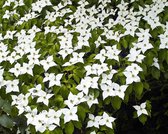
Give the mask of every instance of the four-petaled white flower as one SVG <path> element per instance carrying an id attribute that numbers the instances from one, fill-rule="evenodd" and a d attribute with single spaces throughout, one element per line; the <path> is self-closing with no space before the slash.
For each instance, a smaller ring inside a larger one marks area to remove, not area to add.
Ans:
<path id="1" fill-rule="evenodd" d="M 143 103 L 139 105 L 141 106 L 137 105 L 133 106 L 137 111 L 137 113 L 138 117 L 143 114 L 148 115 L 148 113 L 146 109 L 145 110 L 146 106 L 146 102 Z"/>
<path id="2" fill-rule="evenodd" d="M 87 127 L 93 127 L 93 126 L 97 128 L 99 128 L 100 123 L 99 123 L 102 117 L 100 116 L 96 116 L 96 118 L 93 114 L 89 114 L 89 119 L 90 119 L 87 124 Z"/>
<path id="3" fill-rule="evenodd" d="M 11 81 L 10 80 L 6 81 L 4 81 L 4 83 L 6 86 L 6 93 L 15 92 L 19 92 L 19 88 L 18 83 L 19 85 L 19 80 L 16 79 Z"/>
<path id="4" fill-rule="evenodd" d="M 112 125 L 113 121 L 114 123 L 115 118 L 111 117 L 106 113 L 104 111 L 102 118 L 99 122 L 100 125 L 104 125 L 112 129 L 113 128 Z"/>
<path id="5" fill-rule="evenodd" d="M 41 102 L 48 106 L 49 100 L 54 94 L 48 94 L 45 92 L 40 92 L 39 96 L 37 100 L 37 102 Z"/>
<path id="6" fill-rule="evenodd" d="M 77 111 L 77 107 L 73 107 L 69 109 L 67 108 L 62 109 L 62 111 L 64 115 L 64 123 L 66 123 L 72 121 L 78 121 Z"/>
<path id="7" fill-rule="evenodd" d="M 43 65 L 44 70 L 47 71 L 49 68 L 57 65 L 54 61 L 53 58 L 53 56 L 49 56 L 49 58 L 48 56 L 46 60 L 42 60 L 41 59 L 40 64 Z"/>

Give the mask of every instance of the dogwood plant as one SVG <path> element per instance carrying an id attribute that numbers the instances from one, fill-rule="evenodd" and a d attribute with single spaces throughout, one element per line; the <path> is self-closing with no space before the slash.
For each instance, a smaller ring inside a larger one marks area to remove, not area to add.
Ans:
<path id="1" fill-rule="evenodd" d="M 130 117 L 134 117 L 133 113 L 136 113 L 141 123 L 145 124 L 147 117 L 151 115 L 151 108 L 150 97 L 146 97 L 150 92 L 153 85 L 149 83 L 151 78 L 159 81 L 161 74 L 164 76 L 163 79 L 167 79 L 168 50 L 168 20 L 166 14 L 168 10 L 168 2 L 165 0 L 147 0 L 147 2 L 139 0 L 116 0 L 112 1 L 108 0 L 99 1 L 85 0 L 60 0 L 56 1 L 52 0 L 2 0 L 0 4 L 0 86 L 1 90 L 0 95 L 0 125 L 16 133 L 40 133 L 63 134 L 84 133 L 88 134 L 99 133 L 111 134 L 117 132 L 118 125 L 122 114 L 120 113 L 126 107 L 131 111 Z M 143 116 L 146 115 L 144 120 Z"/>

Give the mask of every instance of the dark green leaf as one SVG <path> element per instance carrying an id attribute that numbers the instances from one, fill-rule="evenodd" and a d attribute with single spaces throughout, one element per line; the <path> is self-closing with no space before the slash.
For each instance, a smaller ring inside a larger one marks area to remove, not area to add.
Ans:
<path id="1" fill-rule="evenodd" d="M 142 114 L 142 115 L 138 117 L 140 118 L 138 118 L 140 122 L 144 125 L 145 124 L 147 120 L 147 116 Z"/>
<path id="2" fill-rule="evenodd" d="M 134 83 L 133 89 L 134 87 L 135 94 L 138 99 L 140 99 L 141 96 L 143 92 L 143 83 L 141 82 L 137 82 L 139 83 Z"/>
<path id="3" fill-rule="evenodd" d="M 116 110 L 120 109 L 122 101 L 118 96 L 116 96 L 112 98 L 111 101 L 112 107 Z"/>
<path id="4" fill-rule="evenodd" d="M 74 130 L 74 126 L 72 122 L 70 122 L 66 124 L 65 127 L 65 134 L 73 134 Z"/>
<path id="5" fill-rule="evenodd" d="M 4 114 L 0 116 L 0 124 L 4 127 L 8 128 L 12 128 L 14 125 L 13 120 L 8 116 Z"/>

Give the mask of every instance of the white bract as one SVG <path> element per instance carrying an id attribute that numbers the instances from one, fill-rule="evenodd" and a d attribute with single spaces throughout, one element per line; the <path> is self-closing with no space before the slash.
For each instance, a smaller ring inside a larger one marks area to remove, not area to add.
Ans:
<path id="1" fill-rule="evenodd" d="M 93 114 L 89 114 L 89 119 L 90 119 L 87 124 L 87 127 L 93 127 L 93 126 L 97 128 L 99 128 L 100 123 L 99 123 L 102 117 L 100 116 L 96 116 L 96 118 Z"/>
<path id="2" fill-rule="evenodd" d="M 56 66 L 56 64 L 53 60 L 53 56 L 49 56 L 49 58 L 48 56 L 46 60 L 41 60 L 40 63 L 43 67 L 46 72 L 50 67 Z"/>
<path id="3" fill-rule="evenodd" d="M 146 106 L 146 102 L 142 103 L 143 104 L 133 106 L 137 111 L 137 113 L 138 117 L 143 114 L 148 115 L 146 108 L 145 110 Z"/>
<path id="4" fill-rule="evenodd" d="M 131 65 L 127 67 L 123 73 L 126 77 L 126 84 L 130 84 L 134 82 L 140 82 L 140 77 L 138 75 L 140 71 L 143 71 L 141 67 L 134 63 L 131 64 Z"/>
<path id="5" fill-rule="evenodd" d="M 104 112 L 101 120 L 99 121 L 100 125 L 104 125 L 110 128 L 114 128 L 112 126 L 113 121 L 114 123 L 115 118 L 111 117 L 106 113 Z"/>
<path id="6" fill-rule="evenodd" d="M 77 111 L 77 107 L 73 107 L 69 109 L 67 108 L 62 109 L 62 111 L 64 115 L 64 123 L 66 123 L 72 120 L 74 121 L 78 121 Z"/>
<path id="7" fill-rule="evenodd" d="M 19 92 L 19 88 L 18 83 L 19 85 L 19 80 L 16 79 L 11 81 L 10 80 L 6 81 L 4 81 L 4 83 L 6 86 L 6 93 L 15 92 Z"/>

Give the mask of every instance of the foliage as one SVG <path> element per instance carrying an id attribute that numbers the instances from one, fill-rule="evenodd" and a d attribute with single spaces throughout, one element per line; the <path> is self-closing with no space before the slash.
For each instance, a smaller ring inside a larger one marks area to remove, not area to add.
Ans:
<path id="1" fill-rule="evenodd" d="M 111 0 L 56 0 L 0 0 L 0 86 L 1 90 L 0 95 L 0 133 L 29 133 L 34 134 L 38 133 L 51 134 L 93 134 L 150 133 L 155 134 L 167 132 L 168 105 L 167 101 L 168 63 L 168 2 L 165 0 Z"/>

